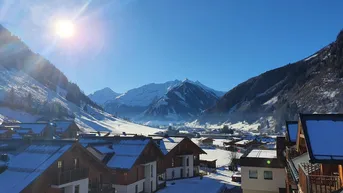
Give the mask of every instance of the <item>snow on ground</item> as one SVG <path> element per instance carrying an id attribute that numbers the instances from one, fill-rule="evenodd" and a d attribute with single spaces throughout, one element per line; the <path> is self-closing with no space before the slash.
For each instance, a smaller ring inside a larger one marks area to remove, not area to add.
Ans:
<path id="1" fill-rule="evenodd" d="M 278 100 L 278 96 L 274 96 L 276 97 L 273 97 L 269 100 L 264 103 L 263 105 L 271 105 L 275 104 Z"/>
<path id="2" fill-rule="evenodd" d="M 216 193 L 224 186 L 229 187 L 227 188 L 232 188 L 236 186 L 240 186 L 240 184 L 231 181 L 232 172 L 227 170 L 217 170 L 217 173 L 212 173 L 208 175 L 204 176 L 202 180 L 198 177 L 186 179 L 176 180 L 167 182 L 167 187 L 157 192 L 160 193 L 175 193 L 179 192 L 198 193 Z M 172 183 L 176 183 L 173 186 Z"/>
<path id="3" fill-rule="evenodd" d="M 311 56 L 303 60 L 306 61 L 307 61 L 317 56 L 317 54 L 315 54 Z"/>
<path id="4" fill-rule="evenodd" d="M 208 154 L 201 154 L 200 156 L 200 160 L 217 160 L 216 163 L 217 168 L 225 166 L 229 166 L 228 165 L 231 161 L 232 152 L 220 149 L 204 149 L 203 147 L 203 150 Z M 240 153 L 234 153 L 236 154 L 236 158 L 239 158 L 243 155 Z"/>
<path id="5" fill-rule="evenodd" d="M 54 91 L 51 90 L 23 72 L 14 69 L 8 70 L 1 66 L 0 67 L 0 100 L 5 100 L 4 96 L 13 88 L 16 96 L 23 98 L 27 96 L 30 92 L 32 95 L 32 99 L 41 106 L 47 102 L 55 102 L 66 108 L 70 114 L 74 114 L 76 122 L 82 130 L 86 132 L 95 131 L 104 131 L 116 133 L 120 133 L 124 132 L 129 133 L 134 133 L 148 135 L 160 131 L 159 129 L 139 125 L 116 118 L 107 113 L 89 106 L 87 112 L 84 111 L 79 107 L 65 99 L 65 96 L 58 94 Z M 14 110 L 4 107 L 0 107 L 0 121 L 6 118 L 13 119 L 23 122 L 33 122 L 43 116 L 38 115 L 34 115 L 18 110 Z"/>

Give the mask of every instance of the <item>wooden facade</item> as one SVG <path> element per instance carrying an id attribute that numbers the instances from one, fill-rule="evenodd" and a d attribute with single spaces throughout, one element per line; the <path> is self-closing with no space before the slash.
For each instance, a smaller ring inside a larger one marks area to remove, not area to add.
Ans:
<path id="1" fill-rule="evenodd" d="M 183 155 L 193 155 L 194 157 L 194 164 L 195 166 L 199 166 L 199 155 L 202 154 L 206 153 L 198 146 L 194 143 L 188 138 L 184 138 L 181 142 L 174 147 L 168 154 L 164 156 L 163 162 L 164 168 L 182 167 L 182 157 L 179 156 Z"/>
<path id="2" fill-rule="evenodd" d="M 57 160 L 49 167 L 37 178 L 28 186 L 21 192 L 26 193 L 33 193 L 37 192 L 54 193 L 63 193 L 63 189 L 59 188 L 53 188 L 56 186 L 73 181 L 88 178 L 89 180 L 90 190 L 92 187 L 104 187 L 109 185 L 115 181 L 108 175 L 110 170 L 103 164 L 99 161 L 78 143 L 76 143 Z M 58 162 L 62 162 L 62 167 L 58 167 Z"/>
<path id="3" fill-rule="evenodd" d="M 343 187 L 343 170 L 342 165 L 335 163 L 318 163 L 314 160 L 306 163 L 301 163 L 297 166 L 295 166 L 298 170 L 298 180 L 294 180 L 291 176 L 292 172 L 289 165 L 286 169 L 287 176 L 286 177 L 286 183 L 287 193 L 291 193 L 294 188 L 298 189 L 299 192 L 308 193 L 328 193 L 336 191 Z M 309 153 L 306 140 L 306 136 L 304 133 L 304 127 L 301 120 L 299 118 L 298 125 L 298 130 L 296 144 L 288 143 L 285 148 L 286 158 L 289 164 L 293 163 L 291 160 L 306 153 Z M 325 143 L 325 141 L 322 142 Z"/>
<path id="4" fill-rule="evenodd" d="M 138 158 L 135 163 L 133 167 L 128 170 L 114 169 L 112 170 L 115 171 L 114 175 L 115 183 L 121 185 L 128 185 L 143 179 L 145 178 L 144 169 L 144 164 L 149 163 L 155 161 L 157 162 L 157 171 L 163 173 L 165 172 L 165 168 L 163 164 L 163 154 L 159 148 L 151 141 L 145 148 L 142 153 Z"/>

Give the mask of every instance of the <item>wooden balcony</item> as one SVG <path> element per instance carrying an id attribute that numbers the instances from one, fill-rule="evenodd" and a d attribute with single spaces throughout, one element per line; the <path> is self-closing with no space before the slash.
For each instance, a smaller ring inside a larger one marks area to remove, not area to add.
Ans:
<path id="1" fill-rule="evenodd" d="M 316 164 L 302 163 L 300 168 L 299 166 L 299 185 L 303 193 L 329 193 L 333 191 L 335 191 L 341 188 L 341 185 L 339 176 L 333 175 L 321 175 L 320 172 L 320 165 Z"/>
<path id="2" fill-rule="evenodd" d="M 296 149 L 295 147 L 286 147 L 286 159 L 291 159 L 296 157 L 300 155 L 300 154 Z"/>
<path id="3" fill-rule="evenodd" d="M 88 178 L 88 169 L 84 168 L 77 168 L 79 169 L 74 169 L 66 171 L 60 172 L 58 173 L 56 178 L 53 182 L 52 184 L 55 186 L 58 186 L 83 179 Z"/>
<path id="4" fill-rule="evenodd" d="M 89 184 L 89 193 L 113 193 L 115 192 L 115 188 L 113 188 L 111 184 L 106 183 L 102 184 L 98 183 L 91 183 L 93 184 Z"/>

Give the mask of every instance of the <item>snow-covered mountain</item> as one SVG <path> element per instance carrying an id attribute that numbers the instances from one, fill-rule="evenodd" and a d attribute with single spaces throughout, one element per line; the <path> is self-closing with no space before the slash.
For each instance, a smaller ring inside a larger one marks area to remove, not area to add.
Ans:
<path id="1" fill-rule="evenodd" d="M 149 84 L 133 89 L 132 89 L 121 95 L 112 100 L 107 101 L 103 106 L 106 111 L 115 115 L 122 117 L 131 118 L 136 118 L 138 117 L 142 118 L 142 113 L 147 110 L 150 106 L 164 97 L 166 93 L 167 93 L 174 88 L 182 85 L 185 81 L 191 84 L 196 85 L 207 91 L 212 93 L 218 97 L 221 97 L 225 92 L 217 91 L 202 84 L 198 81 L 192 81 L 187 79 L 184 81 L 176 80 L 158 84 L 154 83 Z"/>
<path id="2" fill-rule="evenodd" d="M 144 113 L 144 119 L 156 119 L 176 121 L 183 120 L 190 120 L 194 119 L 203 111 L 209 108 L 215 104 L 218 100 L 218 96 L 213 92 L 209 89 L 205 89 L 200 85 L 188 80 L 186 80 L 177 86 L 176 86 L 170 90 L 158 100 L 152 104 L 150 106 Z"/>
<path id="3" fill-rule="evenodd" d="M 206 111 L 202 117 L 200 118 L 201 122 L 211 122 L 215 123 L 222 122 L 233 122 L 246 121 L 250 123 L 269 117 L 275 120 L 276 130 L 280 130 L 285 120 L 297 120 L 298 113 L 342 113 L 343 109 L 343 94 L 342 90 L 343 84 L 343 30 L 338 35 L 336 41 L 323 48 L 317 52 L 297 62 L 275 69 L 268 71 L 250 79 L 238 85 L 228 92 L 218 101 L 216 105 Z"/>
<path id="4" fill-rule="evenodd" d="M 0 123 L 7 121 L 34 122 L 38 120 L 45 120 L 54 118 L 65 119 L 74 119 L 76 123 L 82 131 L 88 132 L 95 131 L 102 131 L 116 133 L 123 133 L 152 134 L 160 130 L 152 128 L 131 123 L 117 118 L 112 115 L 101 110 L 102 109 L 82 93 L 77 85 L 69 82 L 67 78 L 53 65 L 45 59 L 37 54 L 33 53 L 18 37 L 14 36 L 6 29 L 0 25 Z"/>
<path id="5" fill-rule="evenodd" d="M 106 88 L 99 90 L 93 93 L 88 95 L 89 98 L 98 104 L 102 106 L 103 105 L 108 101 L 111 100 L 115 99 L 116 97 L 120 95 L 120 94 L 115 92 L 111 89 L 107 87 Z"/>

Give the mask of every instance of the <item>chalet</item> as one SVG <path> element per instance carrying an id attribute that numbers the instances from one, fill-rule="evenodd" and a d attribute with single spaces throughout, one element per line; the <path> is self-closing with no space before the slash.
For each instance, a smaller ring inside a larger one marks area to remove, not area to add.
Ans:
<path id="1" fill-rule="evenodd" d="M 216 163 L 217 159 L 202 159 L 199 161 L 200 165 L 200 169 L 207 172 L 216 172 Z"/>
<path id="2" fill-rule="evenodd" d="M 199 154 L 207 154 L 202 149 L 188 138 L 186 137 L 183 138 L 179 137 L 164 137 L 162 138 L 154 138 L 155 142 L 164 154 L 163 163 L 166 170 L 166 174 L 160 174 L 160 177 L 167 180 L 191 177 L 195 176 L 199 174 Z"/>
<path id="3" fill-rule="evenodd" d="M 199 145 L 208 146 L 213 146 L 214 139 L 213 139 L 209 137 L 205 137 L 201 138 L 197 141 L 199 141 Z"/>
<path id="4" fill-rule="evenodd" d="M 53 132 L 51 128 L 48 123 L 6 123 L 2 125 L 2 128 L 14 131 L 13 135 L 14 133 L 21 137 L 26 136 L 30 136 L 34 138 L 41 139 L 52 139 Z"/>
<path id="5" fill-rule="evenodd" d="M 106 166 L 99 161 L 76 141 L 61 140 L 2 140 L 0 143 L 1 164 L 0 165 L 0 192 L 23 193 L 39 192 L 54 193 L 73 193 L 77 192 L 81 193 L 86 192 L 100 192 L 97 190 L 114 190 L 110 185 L 114 183 L 111 178 L 104 176 L 109 170 Z M 91 184 L 96 186 L 100 189 L 89 189 Z"/>
<path id="6" fill-rule="evenodd" d="M 343 161 L 343 154 L 341 150 L 343 146 L 343 142 L 340 137 L 343 135 L 343 114 L 300 114 L 298 125 L 296 140 L 296 144 L 292 146 L 286 147 L 287 168 L 286 166 L 287 176 L 286 180 L 287 188 L 287 192 L 298 191 L 296 192 L 311 193 L 337 192 L 343 187 L 343 171 L 342 167 Z M 289 142 L 292 142 L 289 136 Z"/>
<path id="7" fill-rule="evenodd" d="M 163 154 L 161 151 L 152 140 L 151 138 L 141 136 L 129 137 L 116 137 L 86 137 L 79 140 L 87 150 L 92 154 L 101 162 L 105 164 L 111 171 L 107 173 L 116 182 L 113 185 L 118 193 L 133 193 L 144 192 L 148 193 L 153 192 L 165 186 L 165 180 L 158 177 L 158 173 L 165 173 L 165 169 L 162 162 L 163 160 Z"/>
<path id="8" fill-rule="evenodd" d="M 1 128 L 0 126 L 0 139 L 8 139 L 12 137 L 12 134 L 16 133 L 12 130 L 7 128 Z"/>
<path id="9" fill-rule="evenodd" d="M 60 137 L 61 138 L 75 138 L 77 137 L 77 133 L 81 130 L 80 129 L 74 121 L 56 120 L 52 122 L 52 126 L 54 127 L 55 131 L 55 135 Z"/>
<path id="10" fill-rule="evenodd" d="M 241 172 L 241 187 L 244 193 L 275 193 L 282 192 L 285 188 L 285 183 L 284 178 L 285 174 L 284 163 L 278 156 L 278 150 L 269 150 L 253 149 L 248 151 L 240 158 Z"/>

